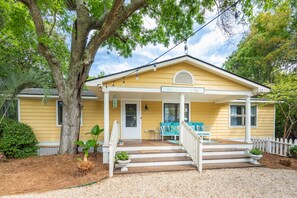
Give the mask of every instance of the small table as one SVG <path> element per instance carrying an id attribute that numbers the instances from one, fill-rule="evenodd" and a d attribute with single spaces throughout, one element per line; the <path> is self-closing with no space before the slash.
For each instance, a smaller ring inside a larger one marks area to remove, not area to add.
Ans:
<path id="1" fill-rule="evenodd" d="M 148 129 L 143 131 L 146 132 L 147 134 L 147 132 L 151 134 L 151 140 L 158 140 L 159 134 L 159 130 L 157 129 Z"/>

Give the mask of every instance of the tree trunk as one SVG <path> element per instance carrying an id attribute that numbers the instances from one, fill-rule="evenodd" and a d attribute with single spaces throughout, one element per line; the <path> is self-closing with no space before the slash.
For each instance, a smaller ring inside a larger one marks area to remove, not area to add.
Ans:
<path id="1" fill-rule="evenodd" d="M 76 89 L 72 95 L 64 97 L 67 99 L 63 102 L 62 121 L 62 125 L 60 139 L 59 154 L 61 154 L 68 153 L 73 154 L 77 153 L 77 145 L 73 143 L 79 139 L 80 126 L 81 122 L 81 98 L 80 89 Z"/>

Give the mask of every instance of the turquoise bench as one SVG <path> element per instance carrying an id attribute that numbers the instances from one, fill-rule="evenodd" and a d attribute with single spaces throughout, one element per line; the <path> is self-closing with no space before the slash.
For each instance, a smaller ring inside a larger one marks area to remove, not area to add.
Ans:
<path id="1" fill-rule="evenodd" d="M 203 122 L 189 122 L 187 123 L 197 134 L 198 135 L 202 137 L 202 139 L 205 137 L 207 137 L 209 142 L 210 140 L 211 142 L 211 132 L 207 131 L 206 130 Z"/>
<path id="2" fill-rule="evenodd" d="M 167 136 L 174 137 L 174 140 L 176 140 L 176 137 L 179 136 L 179 122 L 169 122 L 163 123 L 165 122 L 160 122 L 160 134 L 163 142 L 165 136 Z M 195 132 L 195 133 L 203 138 L 206 137 L 208 138 L 208 141 L 211 141 L 211 134 L 210 132 L 205 130 L 205 127 L 203 122 L 187 122 L 187 123 Z"/>
<path id="3" fill-rule="evenodd" d="M 176 141 L 176 137 L 179 136 L 179 122 L 174 122 L 162 123 L 161 121 L 160 126 L 160 133 L 162 141 L 163 141 L 165 136 L 169 136 L 171 137 L 173 136 Z"/>

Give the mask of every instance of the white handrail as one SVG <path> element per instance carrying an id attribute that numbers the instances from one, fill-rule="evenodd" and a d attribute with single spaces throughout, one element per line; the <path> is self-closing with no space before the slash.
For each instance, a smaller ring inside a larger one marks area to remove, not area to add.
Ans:
<path id="1" fill-rule="evenodd" d="M 112 177 L 113 175 L 115 160 L 115 155 L 117 146 L 119 139 L 119 135 L 120 129 L 119 124 L 117 120 L 115 120 L 113 124 L 112 130 L 109 143 L 109 177 Z"/>
<path id="2" fill-rule="evenodd" d="M 196 166 L 199 172 L 202 172 L 202 140 L 199 135 L 194 132 L 193 130 L 186 122 L 182 121 L 182 127 L 179 128 L 182 130 L 183 130 L 183 145 L 186 150 Z"/>

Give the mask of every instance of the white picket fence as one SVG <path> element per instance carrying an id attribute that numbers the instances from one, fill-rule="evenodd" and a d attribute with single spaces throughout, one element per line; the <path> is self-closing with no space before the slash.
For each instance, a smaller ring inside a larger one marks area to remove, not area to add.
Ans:
<path id="1" fill-rule="evenodd" d="M 297 139 L 294 140 L 290 139 L 276 138 L 276 139 L 268 137 L 253 137 L 252 140 L 253 144 L 253 148 L 257 148 L 268 153 L 274 154 L 282 156 L 287 156 L 287 153 L 291 147 L 297 145 Z"/>

